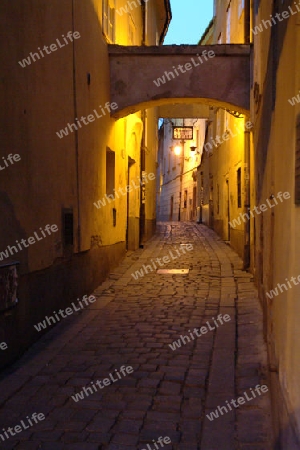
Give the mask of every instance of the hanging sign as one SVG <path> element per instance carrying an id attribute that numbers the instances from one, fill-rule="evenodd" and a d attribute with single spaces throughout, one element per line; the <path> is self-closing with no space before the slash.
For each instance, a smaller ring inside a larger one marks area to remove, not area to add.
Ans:
<path id="1" fill-rule="evenodd" d="M 181 127 L 173 127 L 173 139 L 188 140 L 193 140 L 193 127 L 191 126 L 183 126 Z"/>

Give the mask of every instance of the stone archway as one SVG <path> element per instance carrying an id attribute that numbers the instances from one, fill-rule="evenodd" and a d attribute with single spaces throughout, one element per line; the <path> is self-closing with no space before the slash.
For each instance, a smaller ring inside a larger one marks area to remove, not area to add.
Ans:
<path id="1" fill-rule="evenodd" d="M 111 92 L 111 102 L 115 102 L 119 107 L 112 113 L 113 117 L 119 118 L 140 110 L 162 105 L 177 103 L 202 103 L 238 111 L 244 114 L 249 114 L 250 104 L 250 46 L 237 44 L 221 44 L 223 45 L 200 46 L 174 46 L 140 47 L 109 45 Z"/>

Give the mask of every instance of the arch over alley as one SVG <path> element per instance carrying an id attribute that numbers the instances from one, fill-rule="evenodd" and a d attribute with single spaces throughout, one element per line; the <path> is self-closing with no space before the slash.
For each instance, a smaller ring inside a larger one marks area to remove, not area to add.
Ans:
<path id="1" fill-rule="evenodd" d="M 250 45 L 224 44 L 222 45 L 196 46 L 185 45 L 137 47 L 129 46 L 109 45 L 111 92 L 111 101 L 117 103 L 118 107 L 113 113 L 113 117 L 120 118 L 146 108 L 176 103 L 183 104 L 202 103 L 213 106 L 218 106 L 248 115 L 250 106 Z"/>

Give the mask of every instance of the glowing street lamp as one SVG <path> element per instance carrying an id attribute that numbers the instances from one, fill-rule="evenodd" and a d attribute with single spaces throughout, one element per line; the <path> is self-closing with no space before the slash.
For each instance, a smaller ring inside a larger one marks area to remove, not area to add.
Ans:
<path id="1" fill-rule="evenodd" d="M 180 145 L 176 145 L 174 148 L 174 151 L 175 155 L 179 156 L 181 153 L 182 147 Z"/>

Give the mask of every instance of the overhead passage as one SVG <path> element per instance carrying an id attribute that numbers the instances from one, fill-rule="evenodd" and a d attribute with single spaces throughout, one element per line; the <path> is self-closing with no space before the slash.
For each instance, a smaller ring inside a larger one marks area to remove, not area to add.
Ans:
<path id="1" fill-rule="evenodd" d="M 111 93 L 111 102 L 115 102 L 118 106 L 113 113 L 114 117 L 119 118 L 134 112 L 154 106 L 201 103 L 212 106 L 218 106 L 237 111 L 249 115 L 250 101 L 250 46 L 237 44 L 219 44 L 221 45 L 201 46 L 177 45 L 169 46 L 127 46 L 109 45 Z"/>

